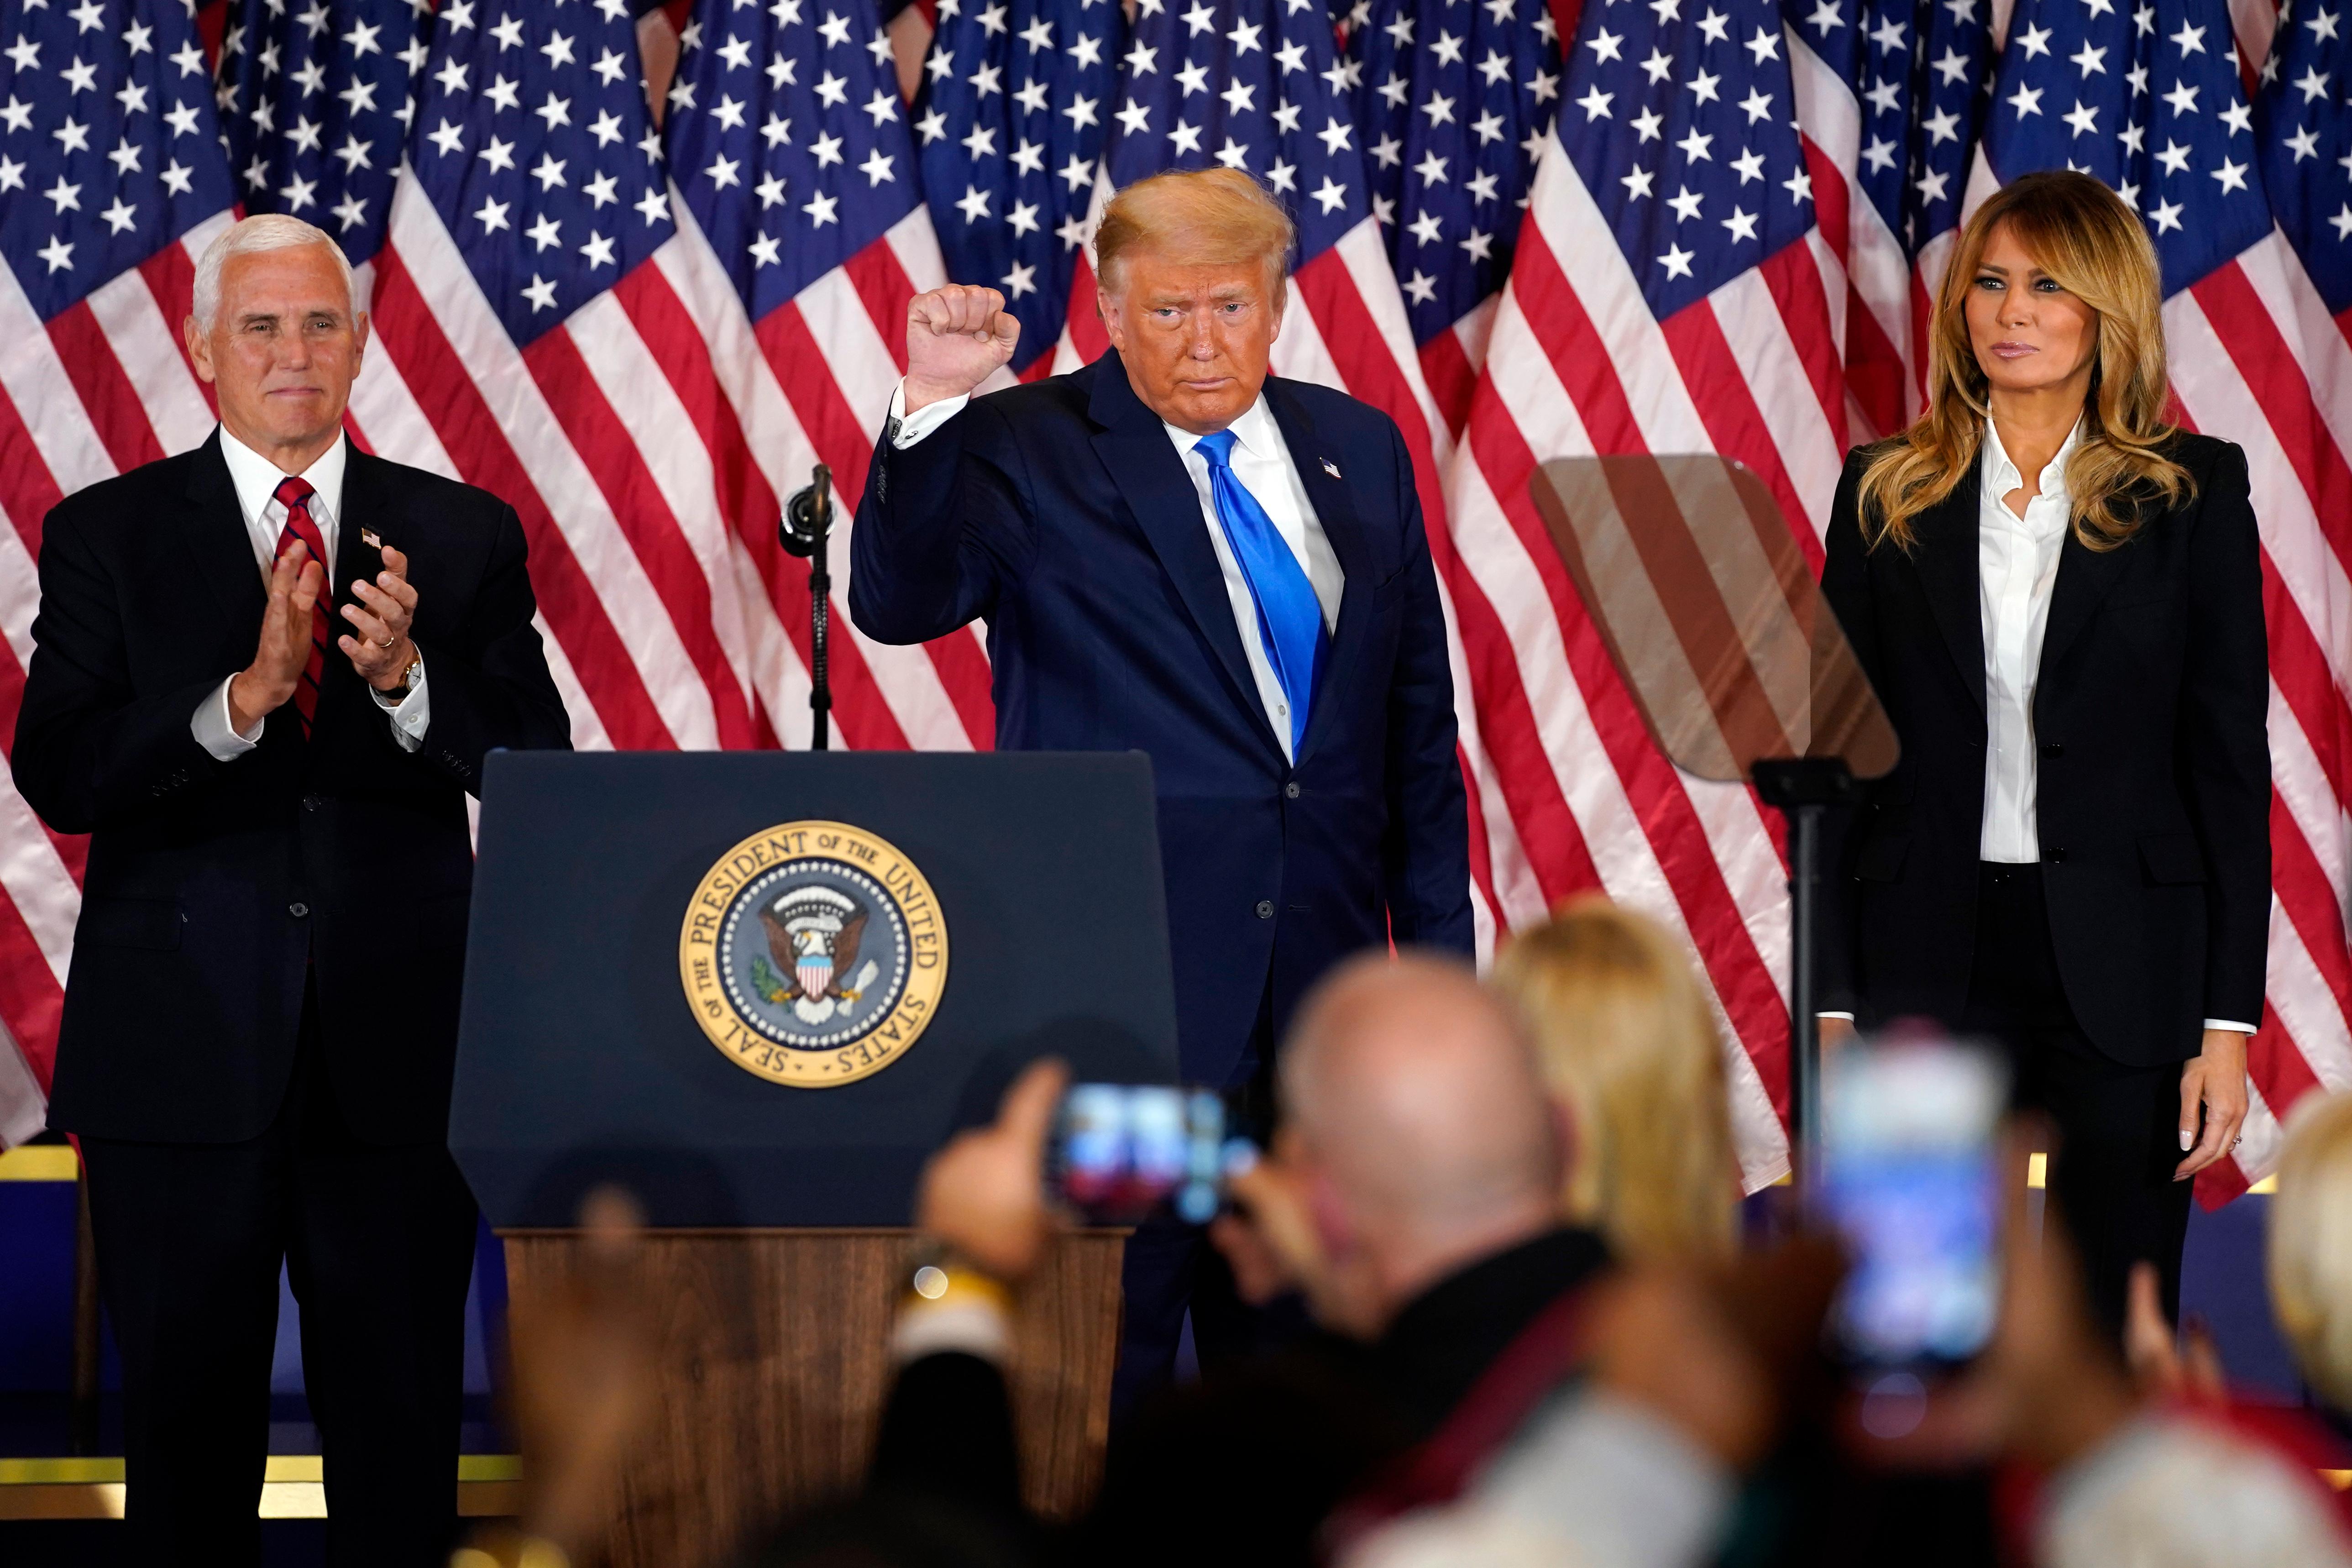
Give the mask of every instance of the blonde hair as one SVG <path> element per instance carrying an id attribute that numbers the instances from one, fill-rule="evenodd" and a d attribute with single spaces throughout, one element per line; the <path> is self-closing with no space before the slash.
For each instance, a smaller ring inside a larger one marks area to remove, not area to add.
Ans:
<path id="1" fill-rule="evenodd" d="M 1966 303 L 1992 231 L 2003 226 L 2047 275 L 2095 311 L 2096 342 L 2081 438 L 2065 468 L 2074 536 L 2087 550 L 2116 549 L 2137 530 L 2140 504 L 2158 499 L 2175 505 L 2194 489 L 2188 472 L 2160 450 L 2177 432 L 2166 417 L 2169 396 L 2162 323 L 2160 276 L 2155 252 L 2139 221 L 2112 191 L 2090 175 L 2066 171 L 2043 171 L 2021 176 L 1999 189 L 1979 208 L 1960 236 L 1942 280 L 1931 323 L 1926 413 L 1906 430 L 1881 446 L 1861 479 L 1861 528 L 1871 547 L 1885 540 L 1907 552 L 1916 541 L 1913 521 L 1948 498 L 1976 464 L 1990 408 L 1988 380 L 1977 359 L 1966 317 Z"/>
<path id="2" fill-rule="evenodd" d="M 1220 166 L 1202 170 L 1170 172 L 1137 181 L 1110 197 L 1095 236 L 1096 270 L 1106 290 L 1115 295 L 1119 289 L 1119 258 L 1129 250 L 1150 249 L 1165 260 L 1185 265 L 1224 266 L 1258 258 L 1266 268 L 1269 290 L 1279 303 L 1296 230 L 1287 212 L 1256 179 L 1243 170 Z"/>
<path id="3" fill-rule="evenodd" d="M 2274 1315 L 2309 1382 L 2339 1409 L 2352 1409 L 2352 1092 L 2311 1095 L 2291 1118 L 2270 1217 L 2267 1248 L 2268 1278 Z"/>
<path id="4" fill-rule="evenodd" d="M 1563 1189 L 1566 1217 L 1598 1229 L 1622 1257 L 1705 1259 L 1726 1257 L 1734 1249 L 1738 1177 L 1730 1135 L 1720 1040 L 1712 1014 L 1679 944 L 1652 921 L 1591 894 L 1562 905 L 1549 922 L 1518 934 L 1496 959 L 1494 983 L 1521 1011 L 1536 1044 L 1541 1071 L 1574 1117 L 1573 1153 Z"/>
<path id="5" fill-rule="evenodd" d="M 355 318 L 365 310 L 355 276 L 342 247 L 325 231 L 299 218 L 281 214 L 262 214 L 246 217 L 225 229 L 205 250 L 194 269 L 191 314 L 207 333 L 216 325 L 225 263 L 232 257 L 316 245 L 325 247 L 341 275 L 352 315 Z"/>

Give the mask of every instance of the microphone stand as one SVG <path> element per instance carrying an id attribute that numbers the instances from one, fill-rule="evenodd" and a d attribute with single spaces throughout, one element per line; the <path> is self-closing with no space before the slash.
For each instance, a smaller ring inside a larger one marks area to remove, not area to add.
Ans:
<path id="1" fill-rule="evenodd" d="M 829 467 L 820 462 L 814 468 L 812 483 L 792 495 L 778 525 L 779 542 L 787 552 L 811 561 L 809 585 L 812 600 L 811 710 L 812 726 L 811 751 L 829 750 L 829 711 L 832 705 L 828 666 L 830 574 L 828 557 L 828 539 L 833 511 Z"/>
<path id="2" fill-rule="evenodd" d="M 1797 1143 L 1794 1163 L 1798 1181 L 1809 1191 L 1821 1180 L 1822 1136 L 1822 1077 L 1815 977 L 1822 874 L 1820 853 L 1822 819 L 1829 806 L 1852 805 L 1858 796 L 1857 780 L 1842 756 L 1759 759 L 1751 763 L 1750 780 L 1764 803 L 1783 812 L 1788 825 L 1791 932 L 1790 1033 L 1791 1108 Z"/>

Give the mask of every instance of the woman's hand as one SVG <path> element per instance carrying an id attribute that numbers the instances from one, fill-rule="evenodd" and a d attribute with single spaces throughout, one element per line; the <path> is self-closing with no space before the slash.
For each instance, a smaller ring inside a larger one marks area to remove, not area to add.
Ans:
<path id="1" fill-rule="evenodd" d="M 2247 1069 L 2248 1035 L 2233 1030 L 2208 1029 L 2203 1032 L 2201 1054 L 2184 1065 L 2180 1083 L 2179 1144 L 2186 1154 L 2176 1169 L 2174 1180 L 2187 1179 L 2223 1157 L 2234 1149 L 2248 1107 Z"/>

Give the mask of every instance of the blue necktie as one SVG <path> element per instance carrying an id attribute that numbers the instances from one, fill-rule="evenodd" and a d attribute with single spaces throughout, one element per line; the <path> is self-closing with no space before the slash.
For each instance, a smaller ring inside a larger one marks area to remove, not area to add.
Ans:
<path id="1" fill-rule="evenodd" d="M 1229 459 L 1236 437 L 1229 429 L 1201 437 L 1193 448 L 1208 461 L 1215 512 L 1253 596 L 1264 648 L 1287 700 L 1294 756 L 1303 742 L 1318 667 L 1328 643 L 1320 605 L 1307 573 L 1262 506 L 1232 471 Z"/>

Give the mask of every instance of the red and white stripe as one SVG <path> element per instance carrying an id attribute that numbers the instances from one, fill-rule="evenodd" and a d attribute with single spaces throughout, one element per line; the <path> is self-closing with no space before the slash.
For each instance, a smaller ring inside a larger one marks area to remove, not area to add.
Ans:
<path id="1" fill-rule="evenodd" d="M 1794 27 L 1785 28 L 1801 136 L 1811 181 L 1817 226 L 1810 238 L 1832 302 L 1833 331 L 1842 349 L 1853 441 L 1872 439 L 1908 424 L 1920 405 L 1924 357 L 1916 349 L 1920 327 L 1915 316 L 1913 271 L 1901 245 L 1858 182 L 1864 116 L 1851 85 L 1825 64 Z"/>

